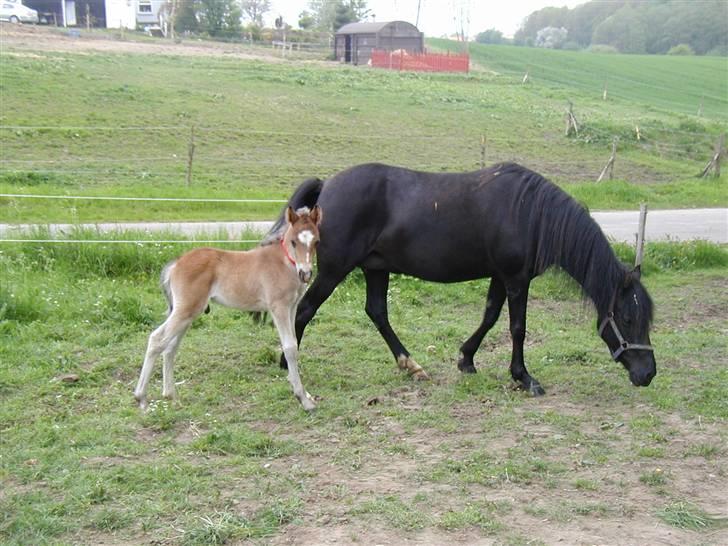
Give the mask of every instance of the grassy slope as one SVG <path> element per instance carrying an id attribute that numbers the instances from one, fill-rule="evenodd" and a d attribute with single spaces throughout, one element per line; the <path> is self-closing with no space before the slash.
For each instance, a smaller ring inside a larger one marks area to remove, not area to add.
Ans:
<path id="1" fill-rule="evenodd" d="M 594 61 L 616 63 L 614 70 L 628 80 L 654 60 L 631 66 L 641 59 L 510 48 L 473 48 L 474 58 L 496 58 L 514 72 L 498 76 L 484 72 L 462 75 L 403 74 L 312 63 L 270 63 L 232 59 L 98 54 L 91 55 L 43 54 L 37 57 L 19 56 L 6 49 L 2 54 L 0 150 L 4 161 L 0 175 L 0 191 L 74 194 L 243 197 L 285 197 L 300 180 L 311 175 L 326 176 L 348 166 L 367 161 L 383 161 L 427 170 L 470 170 L 480 163 L 480 135 L 488 136 L 486 161 L 518 160 L 559 182 L 584 182 L 573 189 L 585 203 L 595 207 L 633 208 L 644 198 L 652 207 L 725 205 L 725 177 L 717 183 L 697 183 L 692 177 L 703 167 L 717 133 L 725 126 L 725 100 L 708 101 L 726 94 L 705 64 L 715 60 L 659 58 L 673 68 L 664 74 L 682 73 L 684 82 L 699 82 L 706 92 L 705 117 L 701 119 L 681 113 L 689 109 L 685 91 L 666 81 L 662 88 L 672 90 L 657 108 L 645 107 L 615 85 L 609 102 L 600 101 L 602 78 L 592 87 L 579 81 L 573 63 L 586 66 L 585 74 L 602 70 Z M 1 199 L 0 221 L 81 221 L 159 219 L 268 219 L 277 207 L 98 203 L 21 201 Z M 592 183 L 607 159 L 613 134 L 621 137 L 616 177 L 641 185 L 637 195 L 625 191 L 618 181 L 595 188 Z M 573 100 L 584 125 L 580 139 L 563 138 L 563 109 L 567 98 Z M 196 127 L 193 187 L 184 186 L 190 128 Z M 518 63 L 535 65 L 532 86 L 520 86 Z M 635 143 L 631 119 L 641 121 L 644 141 Z M 555 85 L 536 75 L 547 68 Z"/>

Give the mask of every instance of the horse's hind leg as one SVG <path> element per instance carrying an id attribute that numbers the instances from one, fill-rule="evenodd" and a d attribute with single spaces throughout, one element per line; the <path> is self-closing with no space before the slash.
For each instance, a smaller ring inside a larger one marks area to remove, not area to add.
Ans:
<path id="1" fill-rule="evenodd" d="M 163 398 L 173 399 L 175 396 L 175 386 L 173 369 L 174 365 L 174 361 L 181 342 L 192 321 L 188 319 L 189 320 L 181 321 L 175 326 L 176 335 L 170 339 L 168 344 L 162 354 L 163 358 Z"/>
<path id="2" fill-rule="evenodd" d="M 393 330 L 388 320 L 387 302 L 386 298 L 389 280 L 389 275 L 387 271 L 362 268 L 366 282 L 366 313 L 375 325 L 396 359 L 398 366 L 417 379 L 428 379 L 428 375 L 424 370 L 410 355 Z"/>
<path id="3" fill-rule="evenodd" d="M 134 396 L 142 409 L 146 408 L 147 403 L 146 398 L 146 394 L 149 380 L 151 376 L 155 362 L 158 357 L 166 348 L 166 338 L 165 334 L 169 320 L 169 317 L 163 324 L 153 331 L 149 338 L 142 369 L 134 392 Z"/>
<path id="4" fill-rule="evenodd" d="M 477 373 L 473 360 L 474 355 L 480 346 L 484 337 L 497 321 L 506 298 L 506 292 L 503 284 L 498 278 L 492 278 L 490 284 L 488 292 L 486 306 L 482 322 L 476 331 L 463 344 L 460 349 L 461 357 L 458 362 L 458 367 L 460 371 L 467 373 Z"/>
<path id="5" fill-rule="evenodd" d="M 529 283 L 524 283 L 508 283 L 506 287 L 509 307 L 510 321 L 510 328 L 513 346 L 510 370 L 513 379 L 521 385 L 523 389 L 528 390 L 533 396 L 539 396 L 546 393 L 538 382 L 527 371 L 524 360 L 523 349 L 526 331 L 526 314 Z"/>

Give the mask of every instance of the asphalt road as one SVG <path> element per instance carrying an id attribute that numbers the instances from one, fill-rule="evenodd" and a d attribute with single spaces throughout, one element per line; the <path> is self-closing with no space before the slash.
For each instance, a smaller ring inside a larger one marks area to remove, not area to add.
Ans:
<path id="1" fill-rule="evenodd" d="M 728 245 L 728 207 L 708 209 L 648 210 L 646 225 L 646 241 L 683 241 L 700 239 Z M 188 222 L 186 223 L 112 223 L 84 224 L 79 227 L 95 229 L 101 232 L 132 230 L 155 232 L 179 232 L 191 236 L 203 236 L 212 240 L 219 238 L 221 233 L 226 232 L 230 238 L 238 238 L 245 232 L 265 233 L 273 222 Z M 635 243 L 638 226 L 639 211 L 596 211 L 591 214 L 608 237 L 616 241 Z M 29 224 L 0 224 L 0 239 L 11 239 L 29 231 L 38 226 Z M 72 234 L 76 226 L 69 224 L 52 224 L 48 226 L 53 236 Z"/>

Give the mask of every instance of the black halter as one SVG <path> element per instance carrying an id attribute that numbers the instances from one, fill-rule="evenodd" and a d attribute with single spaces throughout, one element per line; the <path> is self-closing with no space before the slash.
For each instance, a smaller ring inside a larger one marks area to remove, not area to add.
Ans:
<path id="1" fill-rule="evenodd" d="M 612 357 L 616 362 L 622 353 L 628 350 L 646 350 L 654 352 L 652 345 L 630 343 L 624 339 L 614 319 L 614 308 L 617 292 L 615 291 L 610 303 L 609 309 L 606 316 L 602 321 L 598 330 L 599 335 L 601 336 L 605 328 L 610 325 L 619 343 L 619 345 L 617 349 L 613 351 L 609 348 Z"/>

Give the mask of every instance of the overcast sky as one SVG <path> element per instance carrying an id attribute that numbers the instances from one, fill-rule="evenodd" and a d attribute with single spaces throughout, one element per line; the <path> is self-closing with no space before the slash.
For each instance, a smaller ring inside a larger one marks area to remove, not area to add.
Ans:
<path id="1" fill-rule="evenodd" d="M 505 36 L 512 37 L 524 18 L 534 11 L 547 6 L 567 6 L 571 8 L 587 0 L 407 0 L 367 0 L 367 5 L 375 15 L 375 21 L 403 20 L 417 25 L 426 36 L 435 37 L 454 34 L 459 29 L 461 19 L 466 35 L 471 36 L 490 28 L 495 28 L 501 31 Z M 308 9 L 308 0 L 272 0 L 267 23 L 271 24 L 278 15 L 283 15 L 284 20 L 296 29 L 300 11 Z M 417 9 L 420 4 L 419 22 L 417 22 Z"/>

